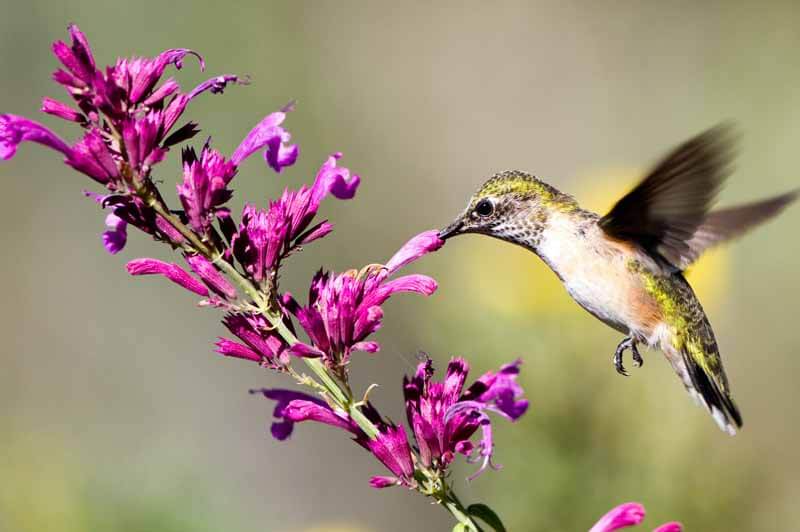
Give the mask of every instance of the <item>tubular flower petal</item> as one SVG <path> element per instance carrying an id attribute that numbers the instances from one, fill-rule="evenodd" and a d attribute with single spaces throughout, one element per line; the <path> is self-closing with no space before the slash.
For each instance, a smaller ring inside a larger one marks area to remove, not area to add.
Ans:
<path id="1" fill-rule="evenodd" d="M 392 273 L 423 256 L 429 253 L 436 251 L 444 245 L 445 241 L 438 238 L 438 232 L 434 230 L 430 230 L 419 234 L 407 242 L 386 264 L 387 269 Z"/>
<path id="2" fill-rule="evenodd" d="M 285 145 L 291 138 L 290 134 L 280 126 L 286 118 L 286 112 L 280 111 L 271 114 L 266 117 L 251 130 L 234 152 L 231 159 L 237 166 L 245 159 L 257 151 L 265 148 L 265 157 L 268 163 L 276 172 L 280 172 L 283 167 L 293 165 L 300 149 L 295 145 Z"/>
<path id="3" fill-rule="evenodd" d="M 52 46 L 52 50 L 54 54 L 74 78 L 74 84 L 80 83 L 84 86 L 91 86 L 95 78 L 96 70 L 96 66 L 91 49 L 85 36 L 76 25 L 69 25 L 68 30 L 72 40 L 72 45 L 70 46 L 61 41 L 56 41 Z"/>
<path id="4" fill-rule="evenodd" d="M 250 314 L 229 314 L 224 318 L 223 323 L 230 332 L 243 342 L 243 344 L 220 337 L 216 351 L 223 355 L 252 360 L 260 363 L 265 367 L 276 370 L 284 370 L 289 361 L 289 351 L 284 341 L 278 336 L 262 316 Z"/>
<path id="5" fill-rule="evenodd" d="M 261 389 L 249 391 L 251 393 L 262 393 L 267 399 L 276 400 L 276 405 L 272 415 L 279 420 L 273 423 L 271 428 L 272 436 L 279 440 L 285 440 L 292 434 L 295 422 L 311 420 L 320 422 L 341 428 L 350 432 L 355 432 L 357 428 L 344 413 L 337 414 L 325 403 L 319 399 L 304 393 L 282 389 Z"/>
<path id="6" fill-rule="evenodd" d="M 42 112 L 53 115 L 68 121 L 79 123 L 85 123 L 86 119 L 84 115 L 61 102 L 50 98 L 43 98 L 41 110 Z"/>
<path id="7" fill-rule="evenodd" d="M 0 159 L 9 160 L 16 154 L 17 148 L 24 141 L 39 143 L 60 152 L 69 158 L 72 152 L 69 146 L 53 132 L 44 126 L 36 122 L 20 116 L 9 114 L 1 114 L 0 119 Z"/>
<path id="8" fill-rule="evenodd" d="M 84 136 L 73 148 L 66 161 L 68 165 L 101 183 L 106 184 L 120 176 L 117 164 L 102 135 L 97 129 L 91 129 Z"/>
<path id="9" fill-rule="evenodd" d="M 186 255 L 185 259 L 194 273 L 200 277 L 204 283 L 216 293 L 225 298 L 231 300 L 235 299 L 237 295 L 236 289 L 217 269 L 208 259 L 201 255 Z"/>
<path id="10" fill-rule="evenodd" d="M 645 509 L 640 503 L 630 502 L 619 505 L 607 513 L 591 528 L 589 532 L 612 532 L 619 529 L 637 525 L 642 522 L 645 516 Z"/>
<path id="11" fill-rule="evenodd" d="M 203 284 L 195 279 L 187 272 L 175 264 L 165 262 L 155 259 L 145 258 L 131 260 L 126 266 L 127 271 L 132 275 L 162 275 L 184 288 L 201 296 L 207 297 L 209 295 L 208 290 Z"/>

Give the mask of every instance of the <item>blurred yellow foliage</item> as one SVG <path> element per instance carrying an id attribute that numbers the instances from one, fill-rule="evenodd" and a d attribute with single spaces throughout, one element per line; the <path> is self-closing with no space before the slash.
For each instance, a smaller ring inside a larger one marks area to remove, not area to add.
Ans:
<path id="1" fill-rule="evenodd" d="M 4 480 L 0 485 L 0 525 L 5 525 L 9 531 L 22 532 L 37 532 L 47 530 L 56 530 L 63 532 L 86 531 L 87 521 L 81 499 L 83 494 L 76 487 L 81 485 L 80 469 L 71 459 L 59 438 L 51 434 L 16 433 L 16 439 L 0 444 L 0 467 Z"/>

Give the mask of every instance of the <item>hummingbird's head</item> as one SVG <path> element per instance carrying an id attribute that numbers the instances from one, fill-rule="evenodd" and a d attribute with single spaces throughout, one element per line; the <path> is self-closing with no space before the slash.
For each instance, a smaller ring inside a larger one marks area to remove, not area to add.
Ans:
<path id="1" fill-rule="evenodd" d="M 448 226 L 439 232 L 439 237 L 443 240 L 460 234 L 471 233 L 483 234 L 518 244 L 533 248 L 552 210 L 569 211 L 577 209 L 577 204 L 574 199 L 531 175 L 520 171 L 506 171 L 497 174 L 488 179 L 471 198 L 465 210 Z"/>

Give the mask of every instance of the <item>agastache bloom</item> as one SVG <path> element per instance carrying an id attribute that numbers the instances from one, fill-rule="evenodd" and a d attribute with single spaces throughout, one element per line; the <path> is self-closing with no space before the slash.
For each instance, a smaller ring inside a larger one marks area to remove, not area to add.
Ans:
<path id="1" fill-rule="evenodd" d="M 522 396 L 522 389 L 516 381 L 521 360 L 502 366 L 498 373 L 490 372 L 481 377 L 464 392 L 463 388 L 469 369 L 468 363 L 463 359 L 454 357 L 448 365 L 444 382 L 432 382 L 433 368 L 430 360 L 420 363 L 414 376 L 404 378 L 404 391 L 408 421 L 415 435 L 421 460 L 425 466 L 446 469 L 457 453 L 464 455 L 471 462 L 481 461 L 481 467 L 469 479 L 474 479 L 490 465 L 493 452 L 491 425 L 487 412 L 493 412 L 514 422 L 527 411 L 528 403 Z M 481 432 L 481 439 L 476 449 L 471 439 L 479 428 Z"/>
<path id="2" fill-rule="evenodd" d="M 138 229 L 182 254 L 186 266 L 151 258 L 136 258 L 125 265 L 130 275 L 159 275 L 204 299 L 198 304 L 225 310 L 224 325 L 231 334 L 217 339 L 216 351 L 223 356 L 246 360 L 282 374 L 317 392 L 318 396 L 284 390 L 260 390 L 276 403 L 272 435 L 281 440 L 288 438 L 296 422 L 313 421 L 338 427 L 385 465 L 390 474 L 372 477 L 370 484 L 376 488 L 399 486 L 415 489 L 446 507 L 466 530 L 480 530 L 473 517 L 499 521 L 485 505 L 462 506 L 448 482 L 449 465 L 458 453 L 482 464 L 475 476 L 490 465 L 494 449 L 489 412 L 516 421 L 529 407 L 516 380 L 519 361 L 485 374 L 464 392 L 468 367 L 464 359 L 452 359 L 443 383 L 433 382 L 431 362 L 421 364 L 415 376 L 404 380 L 405 404 L 413 441 L 404 428 L 383 417 L 367 399 L 354 400 L 347 368 L 353 351 L 377 352 L 380 344 L 368 338 L 382 325 L 382 305 L 396 292 L 431 294 L 438 288 L 434 279 L 423 275 L 394 276 L 401 268 L 444 245 L 433 230 L 414 236 L 388 262 L 338 274 L 319 272 L 312 280 L 307 306 L 300 306 L 288 292 L 280 293 L 277 281 L 282 261 L 305 245 L 329 234 L 333 226 L 326 220 L 314 221 L 323 199 L 330 194 L 339 199 L 353 199 L 361 178 L 338 164 L 341 154 L 335 152 L 324 162 L 311 186 L 285 192 L 264 209 L 246 204 L 239 224 L 225 205 L 232 197 L 231 183 L 244 159 L 258 151 L 276 173 L 295 163 L 300 151 L 283 125 L 294 104 L 266 116 L 245 137 L 229 158 L 210 148 L 210 138 L 198 153 L 189 148 L 183 150 L 183 172 L 176 189 L 183 209 L 171 209 L 151 174 L 172 148 L 194 137 L 200 131 L 194 122 L 179 123 L 189 103 L 204 92 L 221 93 L 229 83 L 247 84 L 247 80 L 228 74 L 212 77 L 185 93 L 174 78 L 162 79 L 170 66 L 179 69 L 189 54 L 196 57 L 204 71 L 203 58 L 189 48 L 168 49 L 155 57 L 120 58 L 111 66 L 99 69 L 85 35 L 75 25 L 69 26 L 70 44 L 58 40 L 51 49 L 63 67 L 52 75 L 74 101 L 72 105 L 50 98 L 43 99 L 40 111 L 80 126 L 80 138 L 68 143 L 43 125 L 18 115 L 0 114 L 0 159 L 12 159 L 23 142 L 36 142 L 62 154 L 66 164 L 105 187 L 104 193 L 84 192 L 106 211 L 103 245 L 111 253 L 119 253 L 127 243 L 129 227 Z M 310 374 L 297 371 L 294 357 L 303 357 Z M 305 333 L 306 341 L 297 340 L 297 332 Z"/>
<path id="3" fill-rule="evenodd" d="M 613 532 L 620 529 L 635 526 L 639 524 L 644 520 L 645 512 L 643 505 L 635 502 L 628 502 L 620 505 L 614 508 L 604 515 L 588 532 Z M 682 525 L 677 522 L 669 522 L 658 527 L 652 532 L 682 532 Z"/>
<path id="4" fill-rule="evenodd" d="M 199 158 L 192 148 L 184 148 L 183 153 L 183 182 L 177 186 L 177 191 L 189 224 L 195 231 L 201 234 L 207 234 L 219 208 L 231 198 L 233 192 L 226 187 L 237 173 L 237 167 L 231 162 L 226 160 L 220 153 L 212 149 L 208 143 L 203 147 Z"/>
<path id="5" fill-rule="evenodd" d="M 190 101 L 205 92 L 222 93 L 229 83 L 247 84 L 248 79 L 229 74 L 219 75 L 199 84 L 187 93 L 181 91 L 180 85 L 172 77 L 160 82 L 168 67 L 182 68 L 185 57 L 192 55 L 198 59 L 202 71 L 205 67 L 203 58 L 192 50 L 181 48 L 167 50 L 155 57 L 119 58 L 113 66 L 98 68 L 87 39 L 77 26 L 69 25 L 70 44 L 58 40 L 51 48 L 63 67 L 53 74 L 53 79 L 65 88 L 77 105 L 77 110 L 55 99 L 44 98 L 41 108 L 43 112 L 81 125 L 87 132 L 72 147 L 44 125 L 23 117 L 8 114 L 0 115 L 0 159 L 11 159 L 22 142 L 37 142 L 63 154 L 67 164 L 108 188 L 117 197 L 113 204 L 102 202 L 117 217 L 107 219 L 110 230 L 103 234 L 104 247 L 113 254 L 125 247 L 125 224 L 134 225 L 157 238 L 178 245 L 184 239 L 168 222 L 151 212 L 153 208 L 132 193 L 148 184 L 152 167 L 162 161 L 170 148 L 193 137 L 199 131 L 193 122 L 174 128 Z M 298 146 L 287 144 L 291 136 L 282 126 L 292 105 L 269 115 L 250 131 L 229 161 L 206 145 L 198 158 L 193 151 L 184 151 L 184 180 L 178 190 L 188 220 L 193 230 L 206 235 L 214 218 L 225 211 L 221 206 L 232 196 L 228 187 L 242 161 L 257 150 L 264 150 L 265 161 L 278 172 L 296 161 Z M 315 236 L 320 236 L 330 229 L 324 223 Z"/>
<path id="6" fill-rule="evenodd" d="M 484 464 L 474 478 L 488 466 L 493 449 L 490 420 L 485 412 L 493 411 L 514 422 L 526 411 L 528 402 L 521 397 L 521 389 L 515 381 L 520 361 L 502 367 L 498 373 L 488 373 L 479 379 L 466 393 L 461 394 L 469 366 L 464 360 L 456 358 L 450 362 L 444 382 L 431 382 L 433 370 L 430 360 L 421 363 L 414 378 L 403 381 L 409 423 L 416 441 L 417 462 L 430 474 L 442 477 L 458 452 L 470 460 L 476 450 L 476 460 L 483 458 Z M 400 485 L 411 487 L 416 486 L 414 460 L 405 430 L 383 419 L 370 403 L 363 408 L 366 415 L 378 428 L 379 433 L 375 439 L 368 438 L 350 418 L 346 412 L 336 410 L 320 399 L 288 390 L 264 389 L 255 391 L 277 402 L 273 415 L 276 419 L 270 428 L 274 437 L 282 441 L 291 435 L 295 423 L 310 420 L 340 428 L 352 434 L 355 441 L 374 455 L 392 472 L 393 476 L 375 476 L 370 481 L 371 486 L 378 488 Z M 507 390 L 513 393 L 515 404 L 510 415 L 498 407 L 495 398 L 506 394 Z M 483 437 L 477 447 L 470 440 L 480 427 Z M 502 373 L 508 377 L 498 378 Z"/>
<path id="7" fill-rule="evenodd" d="M 332 408 L 322 400 L 301 392 L 279 389 L 251 390 L 251 393 L 262 393 L 266 398 L 277 401 L 273 414 L 276 419 L 271 426 L 271 433 L 277 440 L 285 440 L 292 434 L 295 422 L 314 421 L 332 426 L 349 432 L 357 443 L 370 452 L 389 469 L 393 476 L 375 476 L 370 479 L 370 485 L 377 488 L 401 485 L 408 487 L 416 486 L 412 456 L 405 429 L 383 419 L 371 404 L 364 405 L 363 411 L 379 430 L 375 438 L 368 437 L 350 418 L 347 413 Z"/>
<path id="8" fill-rule="evenodd" d="M 238 358 L 253 361 L 273 370 L 283 371 L 290 362 L 290 353 L 285 342 L 274 331 L 262 316 L 253 314 L 228 314 L 223 321 L 226 327 L 239 341 L 232 340 L 219 336 L 216 346 L 216 351 L 224 356 Z"/>
<path id="9" fill-rule="evenodd" d="M 332 226 L 327 220 L 311 225 L 324 198 L 329 194 L 339 199 L 349 199 L 353 197 L 360 182 L 359 175 L 351 175 L 349 169 L 337 166 L 337 162 L 342 154 L 336 153 L 329 157 L 318 173 L 313 185 L 309 188 L 304 186 L 295 191 L 285 190 L 279 200 L 271 201 L 267 210 L 259 209 L 252 205 L 246 205 L 243 210 L 239 229 L 232 237 L 233 251 L 236 258 L 256 281 L 262 281 L 277 271 L 281 259 L 300 247 L 326 235 L 332 230 Z"/>
<path id="10" fill-rule="evenodd" d="M 416 274 L 390 279 L 399 268 L 444 245 L 432 230 L 411 238 L 388 262 L 386 266 L 374 265 L 368 266 L 359 271 L 351 270 L 337 275 L 319 271 L 312 281 L 307 306 L 302 307 L 292 300 L 288 306 L 309 337 L 310 343 L 298 343 L 291 347 L 294 352 L 308 356 L 321 357 L 328 367 L 340 374 L 345 372 L 352 352 L 359 351 L 373 353 L 379 350 L 379 343 L 365 339 L 381 327 L 383 315 L 382 304 L 396 292 L 414 292 L 430 296 L 437 288 L 437 282 L 428 276 Z"/>
<path id="11" fill-rule="evenodd" d="M 294 104 L 290 103 L 280 111 L 270 114 L 255 126 L 236 149 L 230 159 L 238 166 L 245 159 L 255 152 L 264 149 L 263 156 L 265 160 L 276 172 L 280 173 L 284 167 L 294 164 L 299 154 L 299 147 L 295 145 L 287 145 L 292 135 L 281 126 L 286 117 L 286 113 L 294 109 Z"/>

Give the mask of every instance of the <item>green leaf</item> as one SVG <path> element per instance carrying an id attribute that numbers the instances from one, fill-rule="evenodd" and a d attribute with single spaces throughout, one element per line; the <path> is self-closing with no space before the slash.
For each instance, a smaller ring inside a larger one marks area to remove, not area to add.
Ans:
<path id="1" fill-rule="evenodd" d="M 465 524 L 463 523 L 458 523 L 453 527 L 452 532 L 466 532 L 467 528 Z"/>
<path id="2" fill-rule="evenodd" d="M 493 528 L 497 532 L 506 532 L 506 529 L 497 514 L 485 504 L 476 503 L 469 506 L 467 510 L 469 514 L 480 519 Z"/>

